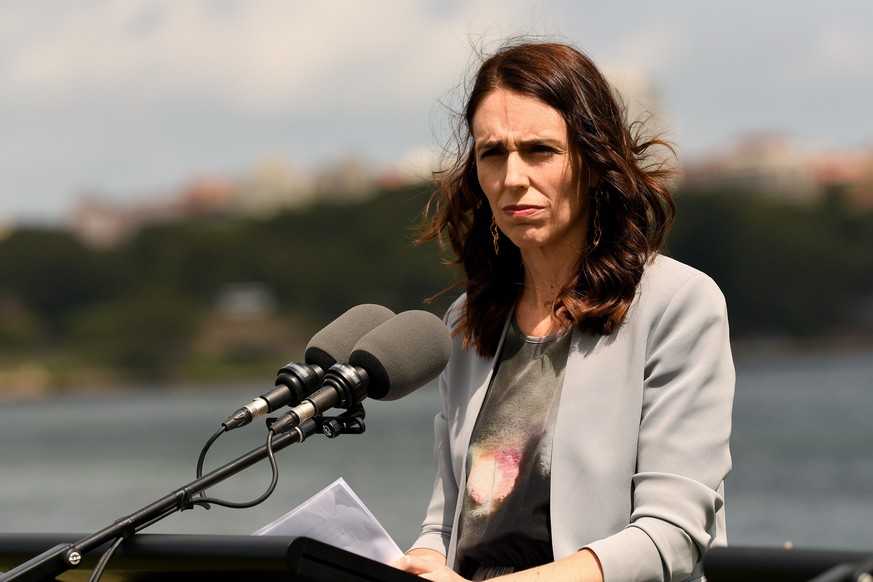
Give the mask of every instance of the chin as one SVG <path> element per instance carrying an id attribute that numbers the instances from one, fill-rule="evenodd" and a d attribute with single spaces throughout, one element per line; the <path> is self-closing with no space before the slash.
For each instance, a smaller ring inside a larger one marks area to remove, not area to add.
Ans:
<path id="1" fill-rule="evenodd" d="M 548 238 L 534 228 L 520 228 L 516 227 L 506 237 L 516 246 L 520 249 L 528 249 L 537 248 L 542 246 L 548 244 Z"/>

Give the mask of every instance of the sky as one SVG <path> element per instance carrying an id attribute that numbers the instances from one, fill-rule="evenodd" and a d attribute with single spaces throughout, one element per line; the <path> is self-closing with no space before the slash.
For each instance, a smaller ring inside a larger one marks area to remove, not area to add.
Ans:
<path id="1" fill-rule="evenodd" d="M 307 170 L 350 155 L 377 168 L 399 167 L 438 149 L 445 138 L 449 106 L 456 103 L 476 53 L 493 49 L 508 37 L 526 35 L 569 42 L 586 52 L 620 84 L 630 87 L 642 80 L 656 98 L 654 109 L 683 161 L 706 156 L 745 136 L 766 133 L 795 139 L 806 147 L 842 151 L 873 148 L 873 3 L 868 0 L 680 1 L 502 0 L 0 0 L 0 223 L 65 221 L 84 192 L 128 204 L 170 190 L 200 176 L 240 177 L 268 158 Z"/>

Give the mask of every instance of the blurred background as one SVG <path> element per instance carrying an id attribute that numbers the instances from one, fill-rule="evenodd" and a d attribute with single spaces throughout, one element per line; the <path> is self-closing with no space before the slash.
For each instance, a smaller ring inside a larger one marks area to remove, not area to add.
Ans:
<path id="1" fill-rule="evenodd" d="M 488 52 L 509 36 L 526 35 L 573 42 L 602 66 L 636 115 L 648 111 L 677 149 L 682 175 L 675 188 L 679 218 L 669 241 L 669 254 L 712 275 L 727 296 L 738 375 L 733 446 L 735 468 L 727 483 L 729 535 L 736 544 L 873 549 L 873 293 L 873 5 L 865 1 L 700 3 L 679 1 L 605 3 L 573 0 L 324 2 L 119 0 L 0 2 L 0 531 L 95 531 L 191 480 L 200 447 L 229 413 L 270 387 L 280 366 L 298 359 L 312 334 L 356 303 L 380 303 L 396 311 L 425 308 L 441 314 L 451 296 L 424 305 L 422 301 L 454 280 L 433 246 L 410 244 L 462 85 L 478 51 Z M 270 501 L 252 510 L 198 510 L 171 517 L 153 531 L 250 533 L 343 475 L 403 547 L 414 539 L 432 481 L 430 420 L 439 404 L 431 386 L 398 403 L 367 403 L 369 431 L 332 442 L 320 437 L 280 454 L 281 485 Z M 269 481 L 266 465 L 222 486 L 228 497 L 255 498 Z M 259 445 L 264 431 L 251 427 L 217 441 L 215 461 Z"/>

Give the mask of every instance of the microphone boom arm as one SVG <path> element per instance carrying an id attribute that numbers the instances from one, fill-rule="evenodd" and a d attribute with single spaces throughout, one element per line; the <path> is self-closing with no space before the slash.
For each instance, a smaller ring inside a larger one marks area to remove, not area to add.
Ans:
<path id="1" fill-rule="evenodd" d="M 52 579 L 78 566 L 84 554 L 111 540 L 121 537 L 129 537 L 141 529 L 176 512 L 190 508 L 192 497 L 268 457 L 268 448 L 266 443 L 133 513 L 116 521 L 111 525 L 74 543 L 56 546 L 5 573 L 0 573 L 0 582 L 23 581 L 37 581 Z M 287 433 L 272 437 L 272 450 L 278 451 L 300 442 L 321 430 L 321 424 L 318 420 L 310 419 Z"/>

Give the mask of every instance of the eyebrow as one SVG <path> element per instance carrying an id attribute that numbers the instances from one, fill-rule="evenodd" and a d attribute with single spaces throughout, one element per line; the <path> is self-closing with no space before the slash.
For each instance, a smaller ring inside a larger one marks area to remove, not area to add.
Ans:
<path id="1" fill-rule="evenodd" d="M 519 149 L 523 150 L 533 146 L 546 145 L 560 150 L 564 150 L 568 147 L 566 143 L 557 139 L 544 137 L 542 138 L 531 138 L 522 140 L 518 142 Z M 501 147 L 505 146 L 505 142 L 501 140 L 487 140 L 474 143 L 474 148 L 477 153 L 494 147 Z"/>

